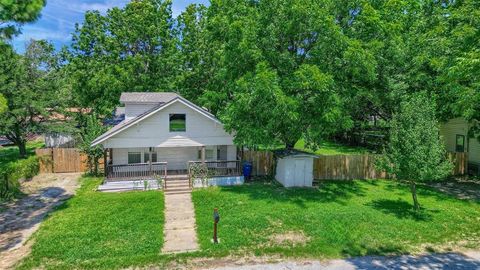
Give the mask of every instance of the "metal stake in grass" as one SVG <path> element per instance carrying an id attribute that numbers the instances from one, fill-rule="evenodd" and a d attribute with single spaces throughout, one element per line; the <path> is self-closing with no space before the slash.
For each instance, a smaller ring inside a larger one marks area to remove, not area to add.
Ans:
<path id="1" fill-rule="evenodd" d="M 220 219 L 219 213 L 217 208 L 214 208 L 214 212 L 213 216 L 214 220 L 214 230 L 213 239 L 213 243 L 218 244 L 217 231 L 217 225 Z"/>

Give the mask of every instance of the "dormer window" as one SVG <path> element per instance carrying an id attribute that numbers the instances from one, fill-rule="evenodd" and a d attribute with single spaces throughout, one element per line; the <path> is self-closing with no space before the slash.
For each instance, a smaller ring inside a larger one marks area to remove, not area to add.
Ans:
<path id="1" fill-rule="evenodd" d="M 170 114 L 169 117 L 169 126 L 170 132 L 185 132 L 186 130 L 186 115 L 184 114 Z"/>

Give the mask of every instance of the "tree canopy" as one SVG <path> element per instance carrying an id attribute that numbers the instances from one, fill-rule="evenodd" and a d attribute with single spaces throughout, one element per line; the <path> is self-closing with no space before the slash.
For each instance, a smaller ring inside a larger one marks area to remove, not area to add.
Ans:
<path id="1" fill-rule="evenodd" d="M 6 50 L 0 55 L 0 94 L 4 96 L 7 102 L 7 108 L 0 116 L 0 134 L 4 134 L 7 138 L 18 146 L 22 157 L 26 156 L 26 150 L 25 146 L 28 135 L 42 133 L 54 126 L 55 119 L 54 114 L 57 110 L 65 105 L 68 98 L 64 93 L 65 89 L 64 79 L 62 79 L 60 65 L 58 56 L 54 51 L 53 45 L 43 41 L 32 41 L 28 44 L 25 55 L 20 55 L 14 52 L 9 46 L 5 46 Z"/>
<path id="2" fill-rule="evenodd" d="M 0 41 L 10 39 L 14 36 L 20 33 L 20 28 L 21 24 L 34 21 L 38 19 L 40 15 L 40 12 L 46 3 L 46 0 L 0 0 Z"/>
<path id="3" fill-rule="evenodd" d="M 429 181 L 443 179 L 451 173 L 452 165 L 446 158 L 446 152 L 443 143 L 440 138 L 438 124 L 435 117 L 435 106 L 433 100 L 424 93 L 417 93 L 405 98 L 401 103 L 399 111 L 394 114 L 391 123 L 391 128 L 389 142 L 385 152 L 383 166 L 389 174 L 394 176 L 397 180 L 410 182 L 415 209 L 419 210 L 419 204 L 417 200 L 415 185 L 417 181 Z"/>

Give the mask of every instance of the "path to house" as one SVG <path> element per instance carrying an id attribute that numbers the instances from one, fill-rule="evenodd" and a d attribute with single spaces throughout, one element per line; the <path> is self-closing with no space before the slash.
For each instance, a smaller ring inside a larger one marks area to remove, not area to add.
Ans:
<path id="1" fill-rule="evenodd" d="M 31 241 L 27 242 L 30 236 L 38 229 L 41 222 L 49 211 L 73 195 L 78 186 L 78 179 L 81 174 L 75 173 L 69 173 L 65 174 L 43 174 L 36 176 L 31 180 L 23 183 L 21 187 L 22 191 L 26 196 L 18 200 L 5 204 L 0 204 L 0 269 L 7 269 L 11 268 L 22 258 L 30 252 Z"/>
<path id="2" fill-rule="evenodd" d="M 301 262 L 295 261 L 290 261 L 277 263 L 245 265 L 226 266 L 211 268 L 197 268 L 200 269 L 230 270 L 361 270 L 385 270 L 389 269 L 396 270 L 402 270 L 406 269 L 417 270 L 443 269 L 468 270 L 476 270 L 480 269 L 480 252 L 476 251 L 471 251 L 463 253 L 454 253 L 432 254 L 420 256 L 407 256 L 409 255 L 391 257 L 373 256 L 358 257 L 349 259 L 324 261 L 305 261 Z"/>
<path id="3" fill-rule="evenodd" d="M 456 181 L 432 183 L 430 185 L 435 188 L 445 193 L 447 193 L 461 199 L 474 200 L 480 201 L 480 180 L 456 179 Z"/>
<path id="4" fill-rule="evenodd" d="M 163 250 L 164 253 L 175 253 L 193 251 L 198 249 L 195 224 L 195 217 L 193 205 L 191 197 L 191 191 L 187 192 L 173 193 L 165 192 L 165 217 L 164 238 L 165 240 Z"/>

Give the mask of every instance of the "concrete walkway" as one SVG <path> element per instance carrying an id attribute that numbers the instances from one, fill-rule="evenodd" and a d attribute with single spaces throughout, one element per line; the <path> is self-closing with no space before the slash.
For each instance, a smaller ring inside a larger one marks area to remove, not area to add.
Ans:
<path id="1" fill-rule="evenodd" d="M 198 250 L 198 246 L 196 234 L 194 209 L 190 192 L 185 193 L 173 194 L 165 193 L 165 216 L 164 239 L 164 246 L 162 250 L 163 253 L 178 253 Z"/>

